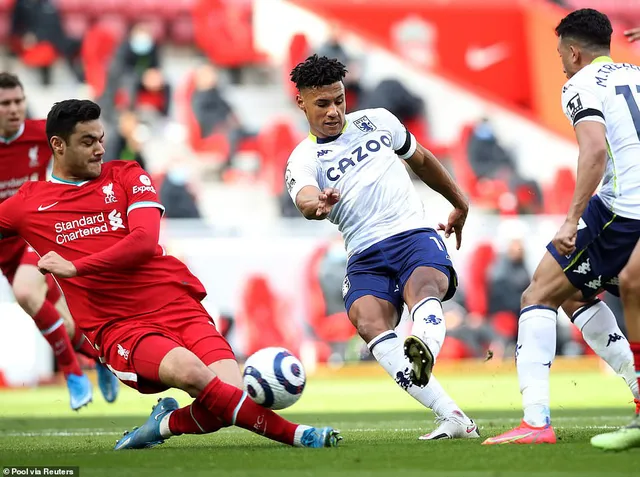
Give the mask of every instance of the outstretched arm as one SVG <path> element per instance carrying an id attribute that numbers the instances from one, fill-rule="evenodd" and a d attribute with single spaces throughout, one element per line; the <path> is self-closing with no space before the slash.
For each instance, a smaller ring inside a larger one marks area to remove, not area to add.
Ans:
<path id="1" fill-rule="evenodd" d="M 327 188 L 321 191 L 318 187 L 308 185 L 302 188 L 297 194 L 295 200 L 296 205 L 306 219 L 311 220 L 324 220 L 331 211 L 332 207 L 340 200 L 340 194 L 337 189 Z"/>
<path id="2" fill-rule="evenodd" d="M 115 244 L 97 253 L 84 257 L 73 262 L 66 260 L 54 252 L 49 252 L 40 259 L 38 266 L 43 273 L 51 273 L 61 278 L 92 275 L 107 272 L 135 268 L 147 262 L 155 256 L 159 238 L 161 211 L 156 208 L 140 208 L 130 211 L 128 218 L 130 233 Z"/>

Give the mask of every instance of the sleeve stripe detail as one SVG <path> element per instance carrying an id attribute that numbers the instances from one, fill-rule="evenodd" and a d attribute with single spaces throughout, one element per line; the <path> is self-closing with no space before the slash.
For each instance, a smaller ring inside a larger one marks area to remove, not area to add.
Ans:
<path id="1" fill-rule="evenodd" d="M 573 121 L 574 126 L 580 120 L 590 116 L 596 116 L 602 118 L 604 121 L 604 116 L 602 112 L 596 109 L 592 108 L 588 108 L 581 111 L 580 111 L 574 116 Z"/>
<path id="2" fill-rule="evenodd" d="M 411 146 L 411 134 L 407 129 L 406 131 L 406 136 L 404 145 L 399 149 L 395 151 L 397 155 L 401 156 L 407 153 L 409 150 Z"/>
<path id="3" fill-rule="evenodd" d="M 417 146 L 417 142 L 414 136 L 407 130 L 407 138 L 404 145 L 398 150 L 394 152 L 402 159 L 407 159 L 411 157 L 415 153 Z"/>
<path id="4" fill-rule="evenodd" d="M 127 210 L 127 215 L 133 210 L 141 208 L 157 208 L 161 210 L 163 216 L 165 211 L 165 207 L 159 203 L 151 201 L 141 201 L 130 205 Z"/>

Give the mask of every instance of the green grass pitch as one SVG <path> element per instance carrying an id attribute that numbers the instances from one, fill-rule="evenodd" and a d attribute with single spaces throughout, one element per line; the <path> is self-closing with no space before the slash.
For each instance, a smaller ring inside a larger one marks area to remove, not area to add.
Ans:
<path id="1" fill-rule="evenodd" d="M 424 442 L 416 438 L 433 428 L 432 416 L 406 395 L 388 378 L 381 376 L 362 378 L 311 378 L 300 402 L 282 414 L 294 421 L 312 425 L 331 425 L 342 430 L 344 441 L 338 449 L 296 449 L 277 444 L 238 428 L 226 429 L 213 435 L 175 437 L 155 449 L 113 452 L 111 447 L 123 431 L 144 422 L 158 396 L 142 396 L 124 388 L 116 404 L 108 405 L 97 394 L 89 407 L 73 414 L 68 408 L 66 390 L 61 387 L 42 387 L 38 389 L 0 391 L 0 466 L 41 465 L 78 465 L 82 476 L 274 476 L 401 476 L 434 475 L 457 476 L 597 476 L 640 475 L 640 449 L 619 453 L 605 453 L 589 446 L 590 436 L 627 423 L 633 412 L 628 389 L 618 377 L 595 373 L 552 373 L 552 401 L 554 422 L 559 440 L 556 446 L 481 446 L 479 440 Z M 478 376 L 443 376 L 439 380 L 469 415 L 477 421 L 484 436 L 495 435 L 517 424 L 521 417 L 517 380 L 514 374 L 484 375 Z M 184 393 L 172 392 L 182 405 L 191 401 Z"/>

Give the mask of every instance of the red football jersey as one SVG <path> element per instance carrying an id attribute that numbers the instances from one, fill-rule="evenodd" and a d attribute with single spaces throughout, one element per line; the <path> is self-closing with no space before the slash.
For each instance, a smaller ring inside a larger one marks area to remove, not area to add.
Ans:
<path id="1" fill-rule="evenodd" d="M 45 180 L 47 168 L 51 158 L 51 153 L 46 134 L 46 120 L 27 120 L 13 138 L 0 138 L 0 202 L 16 194 L 21 186 L 28 181 Z M 13 263 L 21 257 L 25 246 L 24 240 L 18 237 L 5 240 L 0 245 L 0 268 L 4 268 Z"/>
<path id="2" fill-rule="evenodd" d="M 135 161 L 113 161 L 103 165 L 101 174 L 97 179 L 78 183 L 67 183 L 54 178 L 50 181 L 25 183 L 14 197 L 0 204 L 0 235 L 18 234 L 28 242 L 40 256 L 54 250 L 65 259 L 73 261 L 108 248 L 124 238 L 129 233 L 127 216 L 130 211 L 142 207 L 164 208 L 159 202 L 155 187 L 146 172 Z M 155 257 L 137 268 L 58 280 L 74 318 L 92 342 L 100 345 L 100 329 L 109 323 L 158 310 L 181 295 L 188 293 L 200 301 L 206 296 L 205 288 L 180 260 L 166 254 L 158 244 Z"/>

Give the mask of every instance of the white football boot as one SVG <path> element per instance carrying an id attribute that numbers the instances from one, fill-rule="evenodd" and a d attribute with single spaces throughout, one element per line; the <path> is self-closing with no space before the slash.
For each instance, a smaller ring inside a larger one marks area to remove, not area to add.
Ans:
<path id="1" fill-rule="evenodd" d="M 480 438 L 479 428 L 474 421 L 458 411 L 454 411 L 451 415 L 444 417 L 437 417 L 435 421 L 439 425 L 436 429 L 429 433 L 419 437 L 420 440 L 458 439 L 465 438 Z"/>

